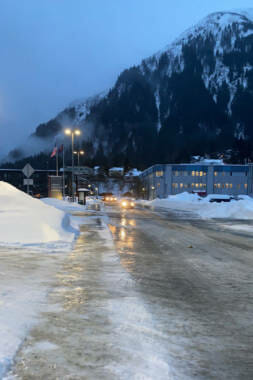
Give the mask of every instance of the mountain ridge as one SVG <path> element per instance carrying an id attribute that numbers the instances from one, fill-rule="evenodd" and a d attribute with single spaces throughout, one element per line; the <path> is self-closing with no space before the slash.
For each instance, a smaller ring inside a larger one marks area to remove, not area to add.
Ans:
<path id="1" fill-rule="evenodd" d="M 112 163 L 121 163 L 129 159 L 133 165 L 145 166 L 154 162 L 179 161 L 184 160 L 195 154 L 204 155 L 233 149 L 238 140 L 252 141 L 253 137 L 252 125 L 253 119 L 250 114 L 250 105 L 253 100 L 253 9 L 215 12 L 207 16 L 194 26 L 188 29 L 170 44 L 153 55 L 145 59 L 138 65 L 123 71 L 112 88 L 104 94 L 89 98 L 82 102 L 73 103 L 52 120 L 37 127 L 33 137 L 46 139 L 59 136 L 65 124 L 77 125 L 84 130 L 84 137 L 89 146 L 89 153 L 94 162 L 108 160 Z"/>

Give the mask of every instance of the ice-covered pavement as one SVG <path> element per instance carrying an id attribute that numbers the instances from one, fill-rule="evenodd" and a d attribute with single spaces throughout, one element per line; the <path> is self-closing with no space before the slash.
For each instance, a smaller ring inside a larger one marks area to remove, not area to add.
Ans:
<path id="1" fill-rule="evenodd" d="M 252 233 L 244 234 L 221 230 L 215 221 L 179 218 L 174 212 L 155 212 L 141 209 L 121 210 L 116 206 L 105 206 L 106 217 L 101 211 L 86 218 L 75 248 L 58 267 L 57 273 L 50 283 L 51 289 L 47 302 L 17 355 L 16 360 L 8 379 L 91 379 L 117 380 L 140 379 L 174 380 L 205 379 L 251 379 L 253 375 L 252 358 L 253 352 L 252 303 Z"/>
<path id="2" fill-rule="evenodd" d="M 8 248 L 0 247 L 0 260 L 1 264 L 0 269 L 0 379 L 11 364 L 17 350 L 31 327 L 36 321 L 36 316 L 45 307 L 47 293 L 50 287 L 50 282 L 64 259 L 65 255 L 63 252 L 38 254 L 36 250 L 17 248 Z"/>

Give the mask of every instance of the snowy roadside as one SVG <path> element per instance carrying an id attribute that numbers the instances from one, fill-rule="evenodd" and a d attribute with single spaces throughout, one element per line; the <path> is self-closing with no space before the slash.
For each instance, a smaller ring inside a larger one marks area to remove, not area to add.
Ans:
<path id="1" fill-rule="evenodd" d="M 253 220 L 253 199 L 244 195 L 237 197 L 241 200 L 232 200 L 229 202 L 223 202 L 219 203 L 215 202 L 209 202 L 213 195 L 210 195 L 205 198 L 201 198 L 196 194 L 183 193 L 169 197 L 165 199 L 156 199 L 151 201 L 142 200 L 137 203 L 145 207 L 155 207 L 162 208 L 174 211 L 189 212 L 203 219 L 216 219 L 249 220 Z M 238 222 L 238 228 L 233 226 L 234 229 L 239 229 L 247 231 L 253 231 L 253 228 L 244 226 Z"/>
<path id="2" fill-rule="evenodd" d="M 0 259 L 1 263 L 0 274 L 0 380 L 11 366 L 14 356 L 30 330 L 37 320 L 39 314 L 47 304 L 47 296 L 54 278 L 60 267 L 71 251 L 80 232 L 79 227 L 88 219 L 82 214 L 87 210 L 84 206 L 54 199 L 37 200 L 31 197 L 5 182 L 0 182 Z M 75 212 L 75 216 L 70 215 Z"/>

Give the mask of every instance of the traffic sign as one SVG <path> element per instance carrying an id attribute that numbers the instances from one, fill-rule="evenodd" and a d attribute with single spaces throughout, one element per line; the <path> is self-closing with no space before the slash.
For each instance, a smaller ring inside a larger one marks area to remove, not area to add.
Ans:
<path id="1" fill-rule="evenodd" d="M 35 171 L 29 163 L 27 163 L 23 169 L 22 171 L 27 178 L 31 177 L 31 176 L 34 172 Z"/>
<path id="2" fill-rule="evenodd" d="M 26 185 L 33 186 L 34 182 L 33 183 L 33 179 L 29 179 L 27 178 L 25 179 L 24 180 L 24 185 Z"/>

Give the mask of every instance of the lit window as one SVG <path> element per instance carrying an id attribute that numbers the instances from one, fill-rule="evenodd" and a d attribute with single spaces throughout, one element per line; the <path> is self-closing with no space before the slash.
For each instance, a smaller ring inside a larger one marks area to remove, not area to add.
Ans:
<path id="1" fill-rule="evenodd" d="M 164 173 L 163 171 L 156 171 L 156 177 L 161 177 L 165 174 Z"/>
<path id="2" fill-rule="evenodd" d="M 196 184 L 192 183 L 192 187 L 195 187 L 195 185 Z"/>
<path id="3" fill-rule="evenodd" d="M 195 176 L 195 171 L 192 171 L 192 176 Z"/>
<path id="4" fill-rule="evenodd" d="M 214 184 L 214 188 L 218 187 L 217 186 L 217 184 Z"/>
<path id="5" fill-rule="evenodd" d="M 228 189 L 229 188 L 229 184 L 227 182 L 226 184 L 226 188 Z"/>
<path id="6" fill-rule="evenodd" d="M 199 176 L 199 172 L 197 170 L 196 172 L 196 176 Z"/>
<path id="7" fill-rule="evenodd" d="M 180 183 L 180 188 L 183 188 L 183 183 Z"/>
<path id="8" fill-rule="evenodd" d="M 206 176 L 208 174 L 205 172 L 203 172 L 203 175 Z"/>
<path id="9" fill-rule="evenodd" d="M 200 182 L 199 187 L 202 188 L 203 184 L 201 183 Z"/>
<path id="10" fill-rule="evenodd" d="M 233 186 L 233 184 L 230 184 L 230 188 L 234 187 Z"/>
<path id="11" fill-rule="evenodd" d="M 225 184 L 222 184 L 222 188 L 224 189 L 225 188 Z"/>
<path id="12" fill-rule="evenodd" d="M 215 170 L 214 175 L 215 176 L 219 175 L 218 174 Z"/>
<path id="13" fill-rule="evenodd" d="M 202 178 L 203 174 L 203 171 L 200 171 L 199 173 L 199 177 L 200 175 Z"/>
<path id="14" fill-rule="evenodd" d="M 225 176 L 225 172 L 222 172 L 222 176 Z"/>
<path id="15" fill-rule="evenodd" d="M 221 188 L 221 184 L 219 182 L 217 185 L 218 188 Z"/>
<path id="16" fill-rule="evenodd" d="M 244 186 L 246 190 L 248 186 L 248 185 L 246 183 Z"/>
<path id="17" fill-rule="evenodd" d="M 199 186 L 199 184 L 197 183 L 195 185 L 197 189 Z"/>

